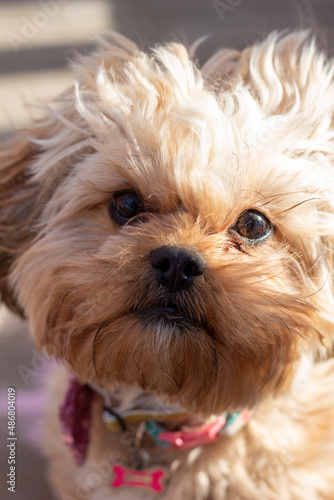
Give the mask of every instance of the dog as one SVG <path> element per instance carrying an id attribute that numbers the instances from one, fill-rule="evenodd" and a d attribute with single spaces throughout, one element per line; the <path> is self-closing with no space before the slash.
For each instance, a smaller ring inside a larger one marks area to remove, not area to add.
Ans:
<path id="1" fill-rule="evenodd" d="M 125 37 L 111 32 L 100 38 L 91 54 L 79 56 L 72 66 L 75 83 L 45 110 L 45 116 L 0 149 L 0 296 L 9 308 L 27 319 L 37 346 L 59 362 L 50 383 L 50 402 L 46 415 L 45 450 L 50 459 L 50 480 L 59 500 L 155 500 L 334 500 L 334 308 L 333 283 L 334 227 L 334 64 L 317 48 L 315 40 L 306 32 L 276 33 L 242 51 L 222 49 L 199 68 L 191 52 L 177 42 L 154 47 L 145 53 Z"/>

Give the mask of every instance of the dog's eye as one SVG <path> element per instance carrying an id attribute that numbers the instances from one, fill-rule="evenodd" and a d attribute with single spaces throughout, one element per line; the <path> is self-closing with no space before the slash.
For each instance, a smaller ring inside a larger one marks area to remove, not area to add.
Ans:
<path id="1" fill-rule="evenodd" d="M 240 215 L 236 223 L 232 228 L 235 231 L 240 235 L 245 238 L 252 242 L 257 242 L 264 239 L 269 236 L 272 230 L 271 224 L 265 216 L 257 211 L 249 210 Z"/>
<path id="2" fill-rule="evenodd" d="M 112 218 L 119 224 L 123 225 L 144 211 L 144 205 L 139 195 L 135 191 L 130 190 L 126 191 L 120 191 L 114 194 L 109 203 L 109 212 Z"/>

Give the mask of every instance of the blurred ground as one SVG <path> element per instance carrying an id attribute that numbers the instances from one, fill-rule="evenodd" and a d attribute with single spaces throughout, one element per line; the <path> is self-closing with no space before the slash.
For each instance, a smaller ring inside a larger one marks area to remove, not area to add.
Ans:
<path id="1" fill-rule="evenodd" d="M 67 86 L 71 80 L 66 68 L 67 61 L 76 49 L 86 50 L 92 37 L 109 28 L 116 29 L 144 46 L 154 42 L 175 39 L 189 43 L 202 36 L 210 35 L 199 49 L 198 57 L 202 61 L 218 48 L 224 46 L 241 48 L 245 45 L 261 38 L 272 29 L 310 28 L 317 34 L 327 51 L 333 54 L 334 40 L 334 0 L 239 0 L 228 0 L 217 2 L 209 0 L 24 0 L 0 1 L 0 141 L 10 135 L 17 128 L 24 127 L 38 111 L 32 107 L 26 107 L 24 103 L 38 103 L 53 96 Z M 0 498 L 20 500 L 54 500 L 45 480 L 45 461 L 38 447 L 38 436 L 40 432 L 40 419 L 45 401 L 43 385 L 50 364 L 45 358 L 38 356 L 30 339 L 26 325 L 10 315 L 4 308 L 0 308 L 0 430 L 1 434 L 0 465 Z M 7 491 L 6 476 L 8 471 L 6 442 L 7 432 L 7 387 L 15 387 L 18 401 L 17 414 L 17 490 L 15 496 Z M 224 3 L 228 8 L 217 8 Z"/>

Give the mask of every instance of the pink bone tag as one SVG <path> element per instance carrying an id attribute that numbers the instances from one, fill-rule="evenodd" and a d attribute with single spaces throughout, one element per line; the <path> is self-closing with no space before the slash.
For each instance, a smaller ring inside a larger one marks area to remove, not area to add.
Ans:
<path id="1" fill-rule="evenodd" d="M 161 492 L 164 490 L 164 486 L 160 482 L 165 475 L 166 475 L 166 471 L 162 469 L 157 469 L 153 471 L 140 471 L 129 469 L 117 464 L 113 466 L 113 470 L 115 477 L 111 484 L 112 488 L 120 488 L 125 486 L 137 488 L 147 488 L 152 490 L 156 492 Z"/>

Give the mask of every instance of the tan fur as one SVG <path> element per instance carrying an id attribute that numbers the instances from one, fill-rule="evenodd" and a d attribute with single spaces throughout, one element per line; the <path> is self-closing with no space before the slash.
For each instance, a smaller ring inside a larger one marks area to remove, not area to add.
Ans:
<path id="1" fill-rule="evenodd" d="M 172 43 L 142 54 L 130 41 L 113 33 L 98 42 L 96 51 L 73 64 L 76 86 L 61 96 L 42 122 L 6 147 L 0 155 L 0 291 L 5 302 L 28 318 L 36 343 L 76 372 L 81 381 L 95 383 L 110 391 L 119 383 L 150 391 L 169 403 L 175 403 L 203 418 L 248 407 L 253 408 L 253 419 L 234 437 L 187 452 L 150 450 L 156 464 L 164 463 L 171 471 L 171 484 L 162 498 L 170 500 L 333 500 L 334 414 L 334 366 L 331 357 L 334 336 L 333 297 L 334 190 L 333 66 L 303 32 L 282 37 L 276 34 L 242 52 L 223 50 L 209 60 L 200 71 L 193 65 L 184 46 Z M 78 484 L 98 467 L 128 452 L 120 437 L 105 430 L 101 418 L 101 401 L 94 405 L 94 424 L 88 461 L 78 470 L 61 441 L 56 406 L 49 419 L 48 451 L 52 459 L 52 481 L 61 499 L 65 493 L 79 500 Z M 175 298 L 179 310 L 192 321 L 186 327 L 157 320 L 143 321 L 141 311 L 169 301 L 168 293 L 157 282 L 149 260 L 152 251 L 164 245 L 180 246 L 202 256 L 207 265 L 204 275 Z M 108 215 L 108 202 L 115 192 L 130 188 L 141 194 L 146 206 L 145 216 L 120 228 Z M 241 213 L 250 209 L 261 211 L 272 223 L 275 230 L 267 240 L 255 245 L 248 244 L 231 229 Z M 93 500 L 150 498 L 148 493 L 111 490 L 108 473 L 85 497 Z M 53 400 L 59 406 L 67 384 L 56 379 Z"/>

